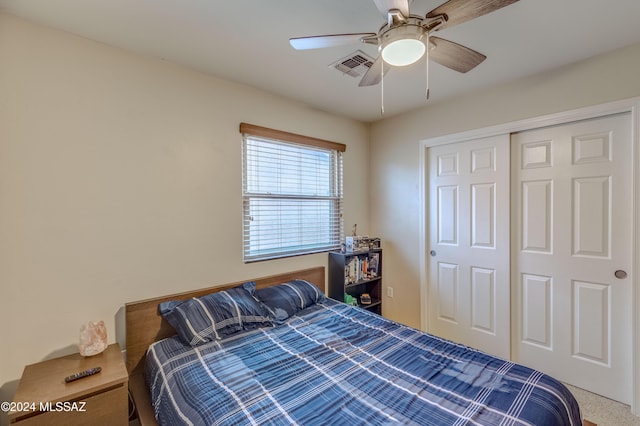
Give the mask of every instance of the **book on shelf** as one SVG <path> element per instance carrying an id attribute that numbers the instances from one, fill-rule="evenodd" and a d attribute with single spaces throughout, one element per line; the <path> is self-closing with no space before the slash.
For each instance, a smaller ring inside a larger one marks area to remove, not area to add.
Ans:
<path id="1" fill-rule="evenodd" d="M 369 255 L 368 268 L 368 272 L 371 276 L 376 277 L 378 276 L 379 267 L 379 253 L 370 253 Z"/>
<path id="2" fill-rule="evenodd" d="M 379 253 L 371 253 L 364 256 L 355 256 L 349 260 L 345 267 L 345 284 L 350 284 L 371 279 L 377 278 L 378 274 L 379 257 Z"/>

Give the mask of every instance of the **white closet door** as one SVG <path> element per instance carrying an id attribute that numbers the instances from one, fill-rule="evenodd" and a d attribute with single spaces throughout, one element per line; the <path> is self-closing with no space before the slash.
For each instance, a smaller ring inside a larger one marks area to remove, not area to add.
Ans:
<path id="1" fill-rule="evenodd" d="M 429 290 L 429 332 L 482 350 L 491 354 L 508 359 L 510 355 L 509 226 L 509 135 L 497 136 L 430 148 L 428 152 L 429 162 Z"/>
<path id="2" fill-rule="evenodd" d="M 513 360 L 546 372 L 563 381 L 625 403 L 631 403 L 631 300 L 632 162 L 630 113 L 512 134 L 512 243 Z"/>

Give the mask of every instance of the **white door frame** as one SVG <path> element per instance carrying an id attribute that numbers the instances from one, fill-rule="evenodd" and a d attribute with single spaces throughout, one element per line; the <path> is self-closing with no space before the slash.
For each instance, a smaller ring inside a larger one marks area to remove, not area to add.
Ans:
<path id="1" fill-rule="evenodd" d="M 632 174 L 633 214 L 632 233 L 633 237 L 632 270 L 632 313 L 633 317 L 632 332 L 632 373 L 633 379 L 631 412 L 640 416 L 640 268 L 640 118 L 640 97 L 628 99 L 547 115 L 459 133 L 421 140 L 419 144 L 420 174 L 419 200 L 420 214 L 419 228 L 420 232 L 420 289 L 421 329 L 429 331 L 427 298 L 428 290 L 428 269 L 427 252 L 429 237 L 428 232 L 429 228 L 428 215 L 429 210 L 427 193 L 428 187 L 428 148 L 436 146 L 527 130 L 605 116 L 613 114 L 629 112 L 632 116 L 632 149 L 633 155 Z"/>

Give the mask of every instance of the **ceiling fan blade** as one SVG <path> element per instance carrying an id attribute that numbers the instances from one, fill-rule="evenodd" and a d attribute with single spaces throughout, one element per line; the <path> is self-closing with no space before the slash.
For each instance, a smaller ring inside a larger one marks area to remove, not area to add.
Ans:
<path id="1" fill-rule="evenodd" d="M 429 58 L 444 66 L 459 72 L 464 73 L 469 71 L 486 59 L 486 56 L 462 45 L 437 37 L 431 36 L 428 40 L 436 46 L 429 53 Z"/>
<path id="2" fill-rule="evenodd" d="M 293 38 L 289 39 L 291 46 L 298 50 L 302 50 L 321 48 L 332 47 L 363 42 L 365 37 L 375 37 L 377 33 L 356 33 L 354 34 L 344 34 L 326 35 L 305 37 Z"/>
<path id="3" fill-rule="evenodd" d="M 400 11 L 404 16 L 405 18 L 409 17 L 409 0 L 374 0 L 376 6 L 382 15 L 385 20 L 387 19 L 389 10 L 396 9 Z"/>
<path id="4" fill-rule="evenodd" d="M 392 67 L 384 61 L 381 56 L 377 56 L 379 57 L 374 61 L 372 65 L 362 78 L 359 84 L 360 87 L 369 86 L 373 86 L 377 84 L 381 81 L 383 71 L 385 75 Z"/>
<path id="5" fill-rule="evenodd" d="M 436 29 L 439 30 L 453 26 L 481 16 L 512 4 L 519 0 L 449 0 L 427 13 L 426 18 L 434 18 L 440 15 L 446 15 L 447 20 Z"/>

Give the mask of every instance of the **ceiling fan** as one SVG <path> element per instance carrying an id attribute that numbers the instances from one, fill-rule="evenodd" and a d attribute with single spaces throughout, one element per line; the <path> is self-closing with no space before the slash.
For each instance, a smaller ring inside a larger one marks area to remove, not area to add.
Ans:
<path id="1" fill-rule="evenodd" d="M 468 72 L 486 59 L 486 56 L 467 47 L 439 37 L 431 36 L 431 32 L 442 30 L 492 12 L 511 4 L 519 0 L 449 0 L 427 13 L 425 17 L 409 14 L 409 0 L 374 0 L 376 6 L 386 20 L 385 24 L 375 33 L 338 34 L 291 38 L 289 43 L 298 50 L 332 47 L 360 42 L 378 46 L 379 55 L 360 81 L 359 86 L 372 86 L 380 83 L 384 76 L 392 67 L 409 65 L 419 60 L 426 52 L 429 58 L 442 65 L 462 73 Z"/>

